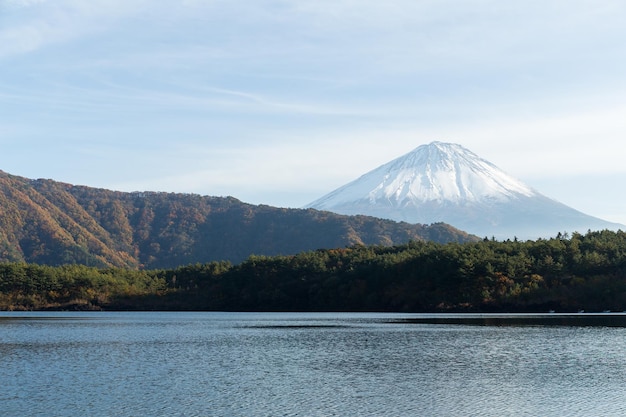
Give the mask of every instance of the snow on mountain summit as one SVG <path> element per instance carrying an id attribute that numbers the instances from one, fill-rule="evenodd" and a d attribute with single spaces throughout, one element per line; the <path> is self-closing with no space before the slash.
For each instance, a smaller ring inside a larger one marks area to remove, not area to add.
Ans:
<path id="1" fill-rule="evenodd" d="M 305 207 L 351 215 L 361 214 L 400 221 L 428 224 L 438 222 L 444 222 L 478 236 L 491 236 L 499 238 L 527 238 L 550 237 L 564 231 L 578 231 L 585 232 L 589 229 L 621 229 L 623 225 L 608 222 L 585 214 L 545 196 L 458 144 L 433 142 L 416 149 L 373 170 L 313 202 Z"/>
<path id="2" fill-rule="evenodd" d="M 479 157 L 460 145 L 433 141 L 431 144 L 421 146 L 409 153 L 377 168 L 354 181 L 310 204 L 310 207 L 325 209 L 355 200 L 367 200 L 372 204 L 379 202 L 387 205 L 404 206 L 411 202 L 444 201 L 454 202 L 467 201 L 477 201 L 486 199 L 503 200 L 518 195 L 531 196 L 537 193 L 520 181 L 508 175 L 489 162 Z"/>

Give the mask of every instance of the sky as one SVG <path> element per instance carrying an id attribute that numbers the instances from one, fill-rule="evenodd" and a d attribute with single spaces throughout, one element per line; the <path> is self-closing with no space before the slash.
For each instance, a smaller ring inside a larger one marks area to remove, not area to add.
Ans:
<path id="1" fill-rule="evenodd" d="M 626 224 L 626 15 L 626 2 L 619 0 L 389 0 L 246 0 L 0 0 L 0 169 L 11 174 L 124 191 L 163 191 L 234 197 L 249 203 L 298 208 L 391 160 L 432 141 L 456 142 L 546 195 L 593 216 Z"/>

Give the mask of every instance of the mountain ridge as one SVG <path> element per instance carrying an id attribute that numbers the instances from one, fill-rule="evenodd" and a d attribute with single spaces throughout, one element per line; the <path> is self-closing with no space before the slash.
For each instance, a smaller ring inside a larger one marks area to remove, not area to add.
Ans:
<path id="1" fill-rule="evenodd" d="M 0 261 L 18 261 L 54 265 L 73 263 L 104 267 L 151 268 L 168 268 L 188 264 L 225 260 L 237 263 L 252 255 L 288 255 L 310 250 L 342 247 L 361 244 L 390 245 L 416 240 L 431 240 L 440 242 L 476 240 L 473 236 L 443 224 L 415 225 L 363 216 L 347 216 L 310 209 L 290 209 L 244 203 L 232 197 L 219 197 L 145 191 L 128 193 L 65 183 L 47 179 L 28 179 L 0 171 Z"/>
<path id="2" fill-rule="evenodd" d="M 376 168 L 305 206 L 349 215 L 360 214 L 413 223 L 445 222 L 473 234 L 504 239 L 517 237 L 527 239 L 553 236 L 560 232 L 585 231 L 589 229 L 617 229 L 625 226 L 590 216 L 547 197 L 460 145 L 436 141 L 416 148 L 408 153 Z"/>

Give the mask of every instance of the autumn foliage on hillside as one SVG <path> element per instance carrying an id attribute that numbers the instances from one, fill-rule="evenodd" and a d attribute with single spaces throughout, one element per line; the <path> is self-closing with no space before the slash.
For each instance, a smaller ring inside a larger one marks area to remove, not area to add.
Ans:
<path id="1" fill-rule="evenodd" d="M 0 261 L 32 263 L 46 265 L 80 264 L 88 266 L 138 269 L 171 268 L 192 263 L 226 260 L 237 264 L 252 254 L 271 256 L 292 254 L 322 248 L 344 247 L 359 244 L 389 245 L 405 243 L 411 240 L 434 240 L 438 242 L 469 241 L 476 239 L 446 224 L 416 225 L 360 216 L 343 216 L 326 212 L 250 205 L 231 197 L 215 197 L 186 194 L 147 192 L 126 193 L 73 185 L 49 180 L 31 180 L 0 172 Z"/>

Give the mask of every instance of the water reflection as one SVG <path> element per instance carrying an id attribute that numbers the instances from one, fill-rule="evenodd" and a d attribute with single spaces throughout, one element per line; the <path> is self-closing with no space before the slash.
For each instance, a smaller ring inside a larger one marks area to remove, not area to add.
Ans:
<path id="1" fill-rule="evenodd" d="M 17 319 L 0 321 L 0 402 L 3 415 L 56 416 L 148 416 L 442 416 L 454 415 L 493 416 L 511 415 L 574 416 L 626 414 L 626 328 L 584 324 L 544 326 L 539 323 L 502 325 L 539 317 L 501 316 L 474 316 L 468 326 L 453 315 L 303 314 L 161 313 L 69 313 L 58 320 Z"/>
<path id="2" fill-rule="evenodd" d="M 451 324 L 470 325 L 493 326 L 591 326 L 614 327 L 626 327 L 626 314 L 622 313 L 612 313 L 590 314 L 581 313 L 577 314 L 553 314 L 450 314 L 420 315 L 415 317 L 395 319 L 394 322 L 399 322 L 419 324 Z"/>

